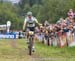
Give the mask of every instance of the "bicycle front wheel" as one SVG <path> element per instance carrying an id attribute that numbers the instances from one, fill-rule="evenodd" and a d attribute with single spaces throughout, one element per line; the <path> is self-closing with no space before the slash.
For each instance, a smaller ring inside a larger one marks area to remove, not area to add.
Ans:
<path id="1" fill-rule="evenodd" d="M 32 45 L 33 47 L 32 41 L 32 37 L 30 37 L 29 40 L 29 55 L 32 55 Z"/>

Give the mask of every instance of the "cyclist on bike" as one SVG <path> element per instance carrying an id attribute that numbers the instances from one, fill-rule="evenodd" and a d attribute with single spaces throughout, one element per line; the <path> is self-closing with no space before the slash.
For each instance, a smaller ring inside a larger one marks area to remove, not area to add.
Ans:
<path id="1" fill-rule="evenodd" d="M 23 31 L 27 30 L 28 31 L 33 31 L 34 33 L 35 29 L 37 23 L 39 26 L 39 24 L 37 20 L 32 14 L 32 12 L 28 12 L 27 14 L 27 18 L 26 16 L 23 27 Z M 33 41 L 33 45 L 32 50 L 34 50 L 35 49 L 34 44 L 34 39 Z"/>

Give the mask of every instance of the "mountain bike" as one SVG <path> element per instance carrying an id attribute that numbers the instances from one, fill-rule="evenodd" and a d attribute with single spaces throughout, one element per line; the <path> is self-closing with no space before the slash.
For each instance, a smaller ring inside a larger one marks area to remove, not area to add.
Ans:
<path id="1" fill-rule="evenodd" d="M 33 45 L 34 33 L 33 31 L 29 31 L 28 34 L 29 34 L 28 41 L 29 39 L 28 47 L 29 51 L 29 55 L 32 55 L 32 49 Z"/>

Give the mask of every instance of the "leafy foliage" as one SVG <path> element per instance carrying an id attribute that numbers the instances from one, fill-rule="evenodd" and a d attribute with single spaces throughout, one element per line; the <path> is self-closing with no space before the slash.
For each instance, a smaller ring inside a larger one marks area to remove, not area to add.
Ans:
<path id="1" fill-rule="evenodd" d="M 12 29 L 22 29 L 23 24 L 25 16 L 28 11 L 32 11 L 34 16 L 38 19 L 38 21 L 42 23 L 46 20 L 47 20 L 51 23 L 55 23 L 60 17 L 64 17 L 63 18 L 67 17 L 67 12 L 71 7 L 74 11 L 75 9 L 75 0 L 19 0 L 21 1 L 17 4 L 12 4 L 9 2 L 4 2 L 0 1 L 0 24 L 5 24 L 6 22 L 6 21 L 10 20 L 12 23 Z"/>

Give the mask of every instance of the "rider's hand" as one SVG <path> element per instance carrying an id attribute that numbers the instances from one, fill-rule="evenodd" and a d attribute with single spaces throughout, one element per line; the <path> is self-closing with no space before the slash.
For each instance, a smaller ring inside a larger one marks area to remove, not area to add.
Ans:
<path id="1" fill-rule="evenodd" d="M 38 23 L 39 27 L 43 25 L 39 23 L 39 25 Z"/>
<path id="2" fill-rule="evenodd" d="M 25 30 L 22 31 L 25 32 Z"/>

